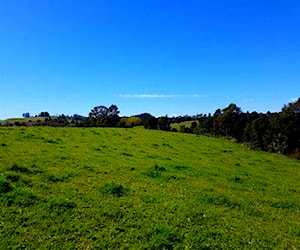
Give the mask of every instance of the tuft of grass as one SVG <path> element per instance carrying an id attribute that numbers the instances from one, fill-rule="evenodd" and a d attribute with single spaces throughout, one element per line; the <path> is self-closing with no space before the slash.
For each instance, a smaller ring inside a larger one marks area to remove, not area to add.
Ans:
<path id="1" fill-rule="evenodd" d="M 109 182 L 111 183 L 107 183 L 102 186 L 101 186 L 100 190 L 102 194 L 107 195 L 107 194 L 112 195 L 116 197 L 120 197 L 126 195 L 128 192 L 128 187 L 127 189 L 124 185 L 115 183 L 116 182 Z"/>
<path id="2" fill-rule="evenodd" d="M 186 170 L 189 168 L 187 166 L 181 165 L 175 165 L 173 168 L 176 170 L 181 170 L 179 171 Z"/>
<path id="3" fill-rule="evenodd" d="M 149 170 L 144 172 L 144 176 L 145 175 L 152 178 L 159 178 L 163 177 L 163 172 L 167 171 L 166 170 L 166 168 L 159 166 L 156 164 L 155 163 L 154 167 L 150 168 Z"/>
<path id="4" fill-rule="evenodd" d="M 11 182 L 18 182 L 20 179 L 20 175 L 15 173 L 9 173 L 6 177 L 7 180 Z"/>
<path id="5" fill-rule="evenodd" d="M 56 176 L 52 174 L 44 173 L 44 175 L 43 175 L 45 180 L 53 182 L 63 182 L 65 178 L 61 176 Z"/>
<path id="6" fill-rule="evenodd" d="M 76 203 L 68 199 L 66 199 L 58 197 L 59 198 L 54 198 L 47 202 L 45 206 L 43 206 L 43 210 L 44 208 L 51 214 L 57 216 L 62 216 L 63 214 L 71 212 L 71 211 L 77 207 Z"/>
<path id="7" fill-rule="evenodd" d="M 0 193 L 7 193 L 12 190 L 12 188 L 9 182 L 5 180 L 0 180 Z"/>
<path id="8" fill-rule="evenodd" d="M 21 173 L 30 173 L 31 171 L 26 167 L 19 166 L 17 163 L 14 163 L 8 170 Z"/>
<path id="9" fill-rule="evenodd" d="M 272 207 L 275 208 L 284 209 L 292 211 L 295 211 L 299 209 L 299 208 L 295 203 L 291 202 L 286 202 L 282 201 L 276 202 L 270 202 L 272 201 L 266 203 Z"/>
<path id="10" fill-rule="evenodd" d="M 234 207 L 239 206 L 239 204 L 235 202 L 232 201 L 228 195 L 211 191 L 209 192 L 204 192 L 199 195 L 199 200 L 204 202 L 218 206 Z"/>
<path id="11" fill-rule="evenodd" d="M 242 178 L 237 176 L 235 176 L 234 179 L 235 182 L 238 183 L 242 183 Z"/>
<path id="12" fill-rule="evenodd" d="M 13 192 L 9 198 L 9 202 L 15 206 L 21 207 L 22 208 L 31 207 L 41 202 L 41 200 L 38 196 L 33 193 L 29 191 L 24 190 L 16 190 L 14 193 Z"/>
<path id="13" fill-rule="evenodd" d="M 123 153 L 121 153 L 121 155 L 130 157 L 134 156 L 132 154 L 125 152 Z"/>

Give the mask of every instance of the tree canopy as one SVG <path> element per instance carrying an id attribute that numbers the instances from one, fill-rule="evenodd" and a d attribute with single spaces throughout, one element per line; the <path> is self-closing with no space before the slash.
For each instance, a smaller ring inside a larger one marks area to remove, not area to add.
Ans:
<path id="1" fill-rule="evenodd" d="M 91 126 L 108 127 L 112 127 L 117 126 L 117 125 L 119 121 L 120 120 L 118 107 L 115 105 L 111 105 L 111 106 L 107 108 L 106 106 L 97 106 L 92 109 L 89 114 L 89 121 L 88 121 Z"/>

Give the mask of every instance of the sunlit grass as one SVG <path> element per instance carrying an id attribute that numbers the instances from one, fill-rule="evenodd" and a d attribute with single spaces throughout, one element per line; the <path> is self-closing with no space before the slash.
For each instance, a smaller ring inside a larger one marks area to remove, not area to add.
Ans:
<path id="1" fill-rule="evenodd" d="M 1 204 L 0 223 L 0 248 L 59 249 L 82 248 L 127 248 L 131 249 L 142 248 L 158 249 L 241 248 L 297 248 L 300 243 L 300 162 L 288 158 L 259 151 L 252 151 L 230 141 L 187 134 L 147 130 L 140 128 L 131 129 L 107 128 L 69 128 L 30 127 L 26 128 L 0 128 L 0 200 Z"/>

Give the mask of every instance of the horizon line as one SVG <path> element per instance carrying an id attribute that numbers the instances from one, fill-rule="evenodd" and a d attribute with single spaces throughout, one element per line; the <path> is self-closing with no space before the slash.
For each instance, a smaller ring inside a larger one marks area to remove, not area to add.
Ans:
<path id="1" fill-rule="evenodd" d="M 182 98 L 193 97 L 197 97 L 201 98 L 208 97 L 208 95 L 201 94 L 186 94 L 188 95 L 182 94 L 120 94 L 117 96 L 125 98 Z"/>

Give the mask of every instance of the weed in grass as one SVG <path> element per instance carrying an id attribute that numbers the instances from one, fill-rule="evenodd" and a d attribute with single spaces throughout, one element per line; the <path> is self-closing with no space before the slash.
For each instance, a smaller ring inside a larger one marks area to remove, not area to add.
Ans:
<path id="1" fill-rule="evenodd" d="M 77 207 L 76 203 L 68 199 L 64 199 L 59 197 L 58 198 L 54 198 L 49 201 L 43 206 L 41 206 L 47 210 L 50 214 L 57 216 L 59 216 L 65 213 L 67 213 L 71 211 Z"/>
<path id="2" fill-rule="evenodd" d="M 173 168 L 176 170 L 183 171 L 181 170 L 186 170 L 189 168 L 187 166 L 181 165 L 175 165 Z"/>
<path id="3" fill-rule="evenodd" d="M 161 178 L 162 176 L 162 172 L 164 172 L 167 170 L 163 167 L 161 167 L 157 165 L 154 165 L 154 167 L 150 168 L 148 171 L 144 172 L 145 175 L 152 178 Z"/>
<path id="4" fill-rule="evenodd" d="M 116 197 L 120 197 L 126 195 L 128 193 L 129 189 L 123 185 L 122 184 L 118 184 L 114 182 L 110 182 L 103 185 L 100 189 L 101 193 L 105 195 L 110 194 L 108 195 L 112 195 Z"/>
<path id="5" fill-rule="evenodd" d="M 95 172 L 95 169 L 93 167 L 89 166 L 83 166 L 82 168 L 91 172 Z"/>
<path id="6" fill-rule="evenodd" d="M 100 212 L 105 219 L 111 220 L 117 222 L 119 222 L 125 216 L 125 212 L 121 209 L 117 207 L 111 207 L 107 208 L 104 207 Z"/>
<path id="7" fill-rule="evenodd" d="M 300 227 L 297 227 L 295 226 L 290 229 L 291 233 L 300 238 Z"/>
<path id="8" fill-rule="evenodd" d="M 285 201 L 273 202 L 269 201 L 268 203 L 267 201 L 267 204 L 274 208 L 285 209 L 285 210 L 294 211 L 298 210 L 300 208 L 297 205 L 291 202 L 283 202 Z"/>
<path id="9" fill-rule="evenodd" d="M 10 206 L 15 206 L 23 208 L 28 207 L 30 207 L 36 204 L 40 203 L 40 198 L 31 192 L 29 191 L 24 190 L 20 190 L 16 189 L 16 191 L 9 193 L 9 195 L 7 197 L 7 205 Z"/>
<path id="10" fill-rule="evenodd" d="M 14 163 L 8 170 L 21 173 L 31 173 L 31 171 L 26 167 L 22 167 L 20 166 L 16 163 Z"/>
<path id="11" fill-rule="evenodd" d="M 242 179 L 240 177 L 236 176 L 234 178 L 234 182 L 238 183 L 242 183 Z"/>
<path id="12" fill-rule="evenodd" d="M 181 234 L 176 229 L 174 230 L 170 229 L 169 227 L 158 224 L 151 230 L 151 231 L 147 233 L 146 238 L 148 242 L 148 248 L 151 249 L 173 249 L 179 243 L 183 241 Z"/>
<path id="13" fill-rule="evenodd" d="M 264 216 L 264 214 L 257 208 L 253 205 L 247 205 L 243 204 L 241 207 L 243 213 L 250 216 L 258 217 L 260 218 Z"/>
<path id="14" fill-rule="evenodd" d="M 227 195 L 218 193 L 216 192 L 204 192 L 200 194 L 199 199 L 201 201 L 211 204 L 219 206 L 234 207 L 239 206 L 239 204 L 235 202 L 231 201 L 231 200 Z"/>
<path id="15" fill-rule="evenodd" d="M 52 174 L 50 174 L 44 173 L 43 176 L 44 179 L 48 181 L 55 182 L 63 182 L 65 178 L 61 176 L 56 176 Z"/>
<path id="16" fill-rule="evenodd" d="M 146 157 L 152 159 L 154 159 L 158 156 L 148 154 L 147 156 L 146 154 Z"/>
<path id="17" fill-rule="evenodd" d="M 9 173 L 8 175 L 7 173 L 6 179 L 11 182 L 18 182 L 20 179 L 20 175 L 15 173 Z"/>
<path id="18" fill-rule="evenodd" d="M 154 168 L 154 172 L 155 171 L 161 172 L 166 171 L 166 168 L 162 167 L 159 166 L 155 164 Z"/>
<path id="19" fill-rule="evenodd" d="M 52 139 L 48 140 L 47 139 L 46 143 L 50 143 L 57 144 L 58 142 Z"/>
<path id="20" fill-rule="evenodd" d="M 160 200 L 156 197 L 150 196 L 144 196 L 143 198 L 142 196 L 142 201 L 146 203 L 158 203 L 159 201 Z"/>
<path id="21" fill-rule="evenodd" d="M 12 190 L 12 188 L 9 182 L 5 180 L 0 180 L 0 193 L 7 193 Z"/>
<path id="22" fill-rule="evenodd" d="M 132 157 L 133 155 L 129 153 L 123 152 L 125 153 L 121 153 L 121 155 L 129 157 Z"/>
<path id="23" fill-rule="evenodd" d="M 175 180 L 175 181 L 183 179 L 183 178 L 173 175 L 171 175 L 167 178 L 170 180 Z"/>

